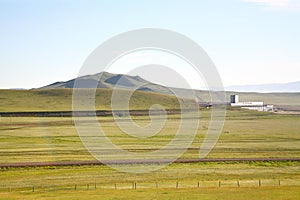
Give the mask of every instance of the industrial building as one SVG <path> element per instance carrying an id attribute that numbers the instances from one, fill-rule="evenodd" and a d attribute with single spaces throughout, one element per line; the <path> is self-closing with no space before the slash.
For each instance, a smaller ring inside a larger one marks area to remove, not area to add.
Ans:
<path id="1" fill-rule="evenodd" d="M 274 105 L 267 105 L 263 103 L 265 102 L 239 102 L 239 96 L 237 95 L 231 95 L 230 98 L 230 106 L 235 107 L 237 107 L 252 110 L 262 111 L 273 112 L 274 110 Z"/>

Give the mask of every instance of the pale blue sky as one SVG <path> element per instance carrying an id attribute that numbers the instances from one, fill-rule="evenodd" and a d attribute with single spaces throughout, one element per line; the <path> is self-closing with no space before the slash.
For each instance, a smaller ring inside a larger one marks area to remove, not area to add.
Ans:
<path id="1" fill-rule="evenodd" d="M 104 1 L 66 0 L 43 0 L 0 0 L 0 88 L 26 88 L 39 87 L 57 81 L 64 81 L 76 77 L 82 64 L 86 58 L 96 47 L 109 38 L 120 33 L 134 29 L 150 27 L 174 30 L 187 36 L 203 47 L 216 64 L 222 78 L 224 85 L 237 85 L 300 81 L 300 2 L 293 0 L 188 0 L 184 1 L 166 0 L 108 0 Z"/>

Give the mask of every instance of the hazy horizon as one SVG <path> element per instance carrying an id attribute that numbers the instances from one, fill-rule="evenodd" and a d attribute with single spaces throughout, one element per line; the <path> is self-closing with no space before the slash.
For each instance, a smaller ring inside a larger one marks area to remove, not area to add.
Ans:
<path id="1" fill-rule="evenodd" d="M 297 93 L 300 92 L 300 81 L 296 81 L 298 82 L 278 83 L 257 84 L 249 85 L 240 85 L 224 86 L 224 90 L 226 91 L 245 92 L 258 92 L 262 93 L 283 92 L 293 92 Z M 183 87 L 180 85 L 173 84 L 172 79 L 166 79 L 163 83 L 159 81 L 159 77 L 151 80 L 151 76 L 145 77 L 143 76 L 145 75 L 137 74 L 127 74 L 130 76 L 139 76 L 145 80 L 153 83 L 169 87 L 188 89 L 192 89 L 189 87 Z M 57 82 L 66 82 L 72 80 L 72 79 L 68 80 L 60 80 L 54 81 L 48 84 L 44 85 L 40 87 L 32 88 L 24 88 L 20 87 L 14 88 L 0 88 L 1 89 L 23 90 L 32 89 L 38 89 L 42 87 L 50 85 Z M 202 88 L 191 88 L 193 89 L 208 90 L 208 88 L 204 87 L 200 87 Z M 288 87 L 285 85 L 290 85 L 294 83 L 293 87 Z M 117 73 L 108 72 L 116 75 Z M 74 79 L 76 78 L 78 77 L 74 77 Z M 88 74 L 91 75 L 93 74 Z"/>

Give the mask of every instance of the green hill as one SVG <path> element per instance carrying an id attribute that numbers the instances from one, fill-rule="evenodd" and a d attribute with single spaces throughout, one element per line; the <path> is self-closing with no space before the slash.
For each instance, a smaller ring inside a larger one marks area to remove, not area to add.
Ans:
<path id="1" fill-rule="evenodd" d="M 115 88 L 122 89 L 126 89 L 143 91 L 152 92 L 166 94 L 172 94 L 167 87 L 150 82 L 138 76 L 133 76 L 122 74 L 114 74 L 106 72 L 101 72 L 96 74 L 91 75 L 87 75 L 79 77 L 63 82 L 56 82 L 49 85 L 43 87 L 38 89 L 57 89 L 70 88 L 68 89 L 77 88 L 107 88 L 111 89 Z"/>
<path id="2" fill-rule="evenodd" d="M 72 89 L 40 89 L 38 90 L 0 90 L 0 112 L 27 111 L 72 111 Z M 145 109 L 149 108 L 152 104 L 160 104 L 166 108 L 172 109 L 173 108 L 178 108 L 179 103 L 177 99 L 173 96 L 163 94 L 159 94 L 150 92 L 136 91 L 133 95 L 130 101 L 130 109 Z M 100 88 L 102 89 L 97 89 L 96 95 L 95 104 L 97 110 L 108 110 L 110 109 L 112 89 L 104 89 Z"/>

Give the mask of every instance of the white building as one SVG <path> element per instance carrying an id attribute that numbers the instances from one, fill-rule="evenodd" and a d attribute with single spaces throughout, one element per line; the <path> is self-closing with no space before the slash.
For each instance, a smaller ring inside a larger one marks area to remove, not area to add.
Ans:
<path id="1" fill-rule="evenodd" d="M 274 106 L 272 105 L 265 105 L 264 102 L 239 102 L 239 96 L 237 95 L 231 95 L 230 98 L 230 105 L 233 107 L 238 107 L 251 110 L 263 111 L 267 111 L 270 112 L 274 111 Z"/>

